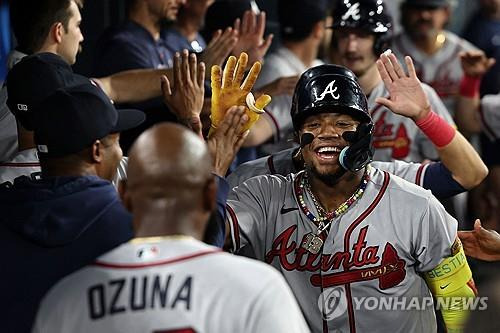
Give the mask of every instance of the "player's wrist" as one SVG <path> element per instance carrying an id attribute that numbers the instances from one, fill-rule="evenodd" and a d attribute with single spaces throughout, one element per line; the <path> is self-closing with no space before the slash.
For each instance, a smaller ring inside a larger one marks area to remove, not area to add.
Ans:
<path id="1" fill-rule="evenodd" d="M 411 117 L 415 123 L 419 122 L 426 118 L 431 112 L 431 107 L 429 104 L 428 106 L 420 110 L 415 116 Z"/>
<path id="2" fill-rule="evenodd" d="M 415 123 L 419 128 L 429 139 L 433 144 L 439 148 L 441 148 L 449 144 L 453 139 L 455 135 L 455 129 L 442 118 L 431 110 L 424 117 L 420 119 L 415 121 Z"/>
<path id="3" fill-rule="evenodd" d="M 461 80 L 459 88 L 459 92 L 460 96 L 468 98 L 473 98 L 479 95 L 481 80 L 482 76 L 473 76 L 465 74 L 464 75 Z"/>

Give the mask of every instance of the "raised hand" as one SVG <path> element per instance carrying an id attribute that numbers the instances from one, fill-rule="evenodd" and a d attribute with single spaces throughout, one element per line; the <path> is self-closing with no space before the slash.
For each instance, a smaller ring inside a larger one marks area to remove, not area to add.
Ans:
<path id="1" fill-rule="evenodd" d="M 248 120 L 244 107 L 240 107 L 232 106 L 226 113 L 223 120 L 215 130 L 213 130 L 208 139 L 207 144 L 213 158 L 214 172 L 221 177 L 225 177 L 227 171 L 248 134 L 248 131 L 241 133 L 243 128 Z"/>
<path id="2" fill-rule="evenodd" d="M 197 58 L 193 52 L 190 56 L 187 50 L 183 50 L 182 55 L 182 60 L 180 54 L 176 53 L 174 57 L 174 69 L 173 73 L 174 83 L 173 88 L 166 76 L 162 76 L 161 86 L 165 103 L 168 107 L 177 117 L 180 122 L 190 128 L 197 134 L 202 136 L 202 124 L 200 118 L 200 113 L 203 107 L 204 97 L 205 66 L 203 62 L 197 63 Z"/>
<path id="3" fill-rule="evenodd" d="M 411 57 L 406 56 L 405 59 L 409 74 L 405 73 L 395 55 L 391 53 L 388 55 L 383 53 L 377 61 L 377 68 L 383 81 L 385 86 L 389 93 L 390 98 L 378 97 L 376 102 L 387 107 L 393 112 L 411 118 L 416 121 L 426 116 L 430 110 L 430 104 L 428 99 L 417 76 Z"/>
<path id="4" fill-rule="evenodd" d="M 249 57 L 250 63 L 257 61 L 262 61 L 272 42 L 273 37 L 272 33 L 264 39 L 265 26 L 266 22 L 266 12 L 261 12 L 260 14 L 256 14 L 251 10 L 247 10 L 244 14 L 242 20 L 236 19 L 234 24 L 234 28 L 238 33 L 238 41 L 234 47 L 232 54 L 237 55 L 245 51 Z"/>
<path id="5" fill-rule="evenodd" d="M 461 52 L 459 55 L 461 62 L 462 68 L 464 72 L 467 76 L 474 77 L 482 77 L 495 63 L 495 58 L 487 58 L 483 51 L 476 50 L 474 51 Z"/>
<path id="6" fill-rule="evenodd" d="M 479 219 L 476 219 L 474 226 L 474 230 L 470 231 L 458 231 L 458 235 L 464 247 L 465 254 L 471 257 L 487 261 L 500 261 L 500 236 L 495 230 L 488 230 L 483 228 Z"/>
<path id="7" fill-rule="evenodd" d="M 247 65 L 248 61 L 248 54 L 242 53 L 237 62 L 234 56 L 229 57 L 223 72 L 219 66 L 213 66 L 211 73 L 212 100 L 211 113 L 212 128 L 216 128 L 222 120 L 227 110 L 232 106 L 244 106 L 249 120 L 242 130 L 243 132 L 249 129 L 258 119 L 260 114 L 264 112 L 263 108 L 268 105 L 271 100 L 270 95 L 262 95 L 256 101 L 252 101 L 253 96 L 250 92 L 261 70 L 261 63 L 255 62 L 251 68 L 244 82 L 242 83 Z"/>
<path id="8" fill-rule="evenodd" d="M 215 65 L 219 65 L 219 67 L 231 52 L 235 45 L 238 40 L 237 36 L 238 32 L 232 28 L 228 27 L 222 32 L 221 30 L 217 30 L 214 34 L 212 38 L 207 46 L 199 56 L 201 61 L 205 63 L 208 68 L 210 68 Z"/>

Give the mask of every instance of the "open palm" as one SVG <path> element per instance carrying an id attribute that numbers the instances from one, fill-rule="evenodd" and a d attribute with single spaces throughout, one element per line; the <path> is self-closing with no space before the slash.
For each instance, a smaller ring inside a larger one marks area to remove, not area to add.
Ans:
<path id="1" fill-rule="evenodd" d="M 392 112 L 415 119 L 420 118 L 429 112 L 430 106 L 429 101 L 424 91 L 421 83 L 416 74 L 414 66 L 410 57 L 404 57 L 408 68 L 409 74 L 405 73 L 395 55 L 391 53 L 389 56 L 383 53 L 378 61 L 377 59 L 377 68 L 379 72 L 390 97 L 388 98 L 379 97 L 376 101 L 381 104 L 389 108 Z"/>

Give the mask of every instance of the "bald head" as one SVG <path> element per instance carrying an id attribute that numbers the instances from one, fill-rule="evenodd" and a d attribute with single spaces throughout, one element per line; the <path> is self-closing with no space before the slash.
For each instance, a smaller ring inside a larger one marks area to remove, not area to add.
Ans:
<path id="1" fill-rule="evenodd" d="M 153 127 L 143 133 L 134 144 L 129 154 L 128 179 L 124 196 L 125 203 L 132 212 L 138 223 L 135 227 L 143 231 L 148 228 L 147 234 L 160 232 L 150 230 L 157 228 L 162 224 L 168 223 L 168 229 L 176 229 L 175 223 L 182 224 L 181 229 L 190 225 L 196 229 L 203 229 L 209 214 L 214 207 L 215 191 L 214 178 L 211 172 L 212 168 L 211 159 L 205 143 L 192 132 L 181 126 L 170 123 L 165 123 Z M 177 230 L 176 233 L 187 233 Z"/>

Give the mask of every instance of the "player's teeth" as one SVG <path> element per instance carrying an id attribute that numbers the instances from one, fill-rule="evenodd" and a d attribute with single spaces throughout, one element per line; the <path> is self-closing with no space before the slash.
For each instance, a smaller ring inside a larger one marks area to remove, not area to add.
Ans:
<path id="1" fill-rule="evenodd" d="M 339 151 L 338 148 L 334 147 L 321 147 L 320 149 L 319 147 L 318 153 L 329 152 L 337 152 Z"/>

